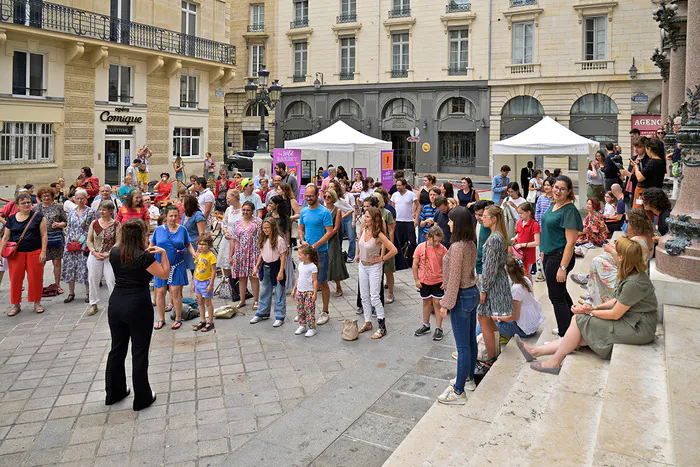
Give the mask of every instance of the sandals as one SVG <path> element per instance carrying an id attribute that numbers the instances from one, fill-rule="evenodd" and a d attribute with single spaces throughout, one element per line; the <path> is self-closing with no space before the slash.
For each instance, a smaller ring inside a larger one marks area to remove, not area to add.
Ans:
<path id="1" fill-rule="evenodd" d="M 40 305 L 35 305 L 34 310 L 37 314 L 41 314 L 45 312 L 46 311 L 44 307 Z"/>
<path id="2" fill-rule="evenodd" d="M 364 332 L 372 330 L 373 328 L 371 321 L 367 321 L 358 329 L 358 333 L 364 333 Z"/>
<path id="3" fill-rule="evenodd" d="M 214 329 L 215 327 L 214 323 L 212 322 L 208 322 L 201 331 L 202 332 L 208 332 Z"/>
<path id="4" fill-rule="evenodd" d="M 254 301 L 252 309 L 253 311 L 257 311 L 258 309 L 258 301 Z"/>
<path id="5" fill-rule="evenodd" d="M 386 304 L 390 304 L 394 302 L 394 299 L 395 301 L 394 295 L 389 294 L 385 301 Z"/>
<path id="6" fill-rule="evenodd" d="M 202 321 L 195 325 L 193 327 L 193 331 L 199 331 L 203 329 L 207 324 L 206 322 Z"/>
<path id="7" fill-rule="evenodd" d="M 382 328 L 378 328 L 376 332 L 370 337 L 373 339 L 379 339 L 385 336 L 386 334 L 386 330 Z"/>
<path id="8" fill-rule="evenodd" d="M 84 300 L 85 303 L 89 303 L 89 294 L 86 294 L 86 296 Z"/>
<path id="9" fill-rule="evenodd" d="M 60 295 L 64 293 L 64 289 L 63 289 L 60 287 L 58 287 L 57 290 L 58 295 Z"/>
<path id="10" fill-rule="evenodd" d="M 334 295 L 336 297 L 341 297 L 343 294 L 343 290 L 341 289 L 337 289 Z"/>
<path id="11" fill-rule="evenodd" d="M 179 320 L 175 320 L 171 326 L 172 331 L 173 330 L 176 330 L 180 328 L 182 326 L 183 320 L 181 319 Z"/>
<path id="12" fill-rule="evenodd" d="M 245 302 L 241 300 L 235 306 L 235 308 L 240 309 L 246 306 L 246 304 Z"/>
<path id="13" fill-rule="evenodd" d="M 21 309 L 20 305 L 13 305 L 10 311 L 8 311 L 7 316 L 10 317 L 17 315 L 21 310 Z"/>
<path id="14" fill-rule="evenodd" d="M 171 312 L 173 309 L 173 305 L 174 304 L 170 303 L 165 307 L 165 312 L 168 313 L 166 312 Z"/>
<path id="15" fill-rule="evenodd" d="M 159 320 L 155 322 L 154 328 L 155 330 L 159 330 L 163 328 L 165 324 L 166 324 L 164 320 Z"/>
<path id="16" fill-rule="evenodd" d="M 71 293 L 70 293 L 64 301 L 65 304 L 72 302 L 75 298 L 75 294 Z"/>

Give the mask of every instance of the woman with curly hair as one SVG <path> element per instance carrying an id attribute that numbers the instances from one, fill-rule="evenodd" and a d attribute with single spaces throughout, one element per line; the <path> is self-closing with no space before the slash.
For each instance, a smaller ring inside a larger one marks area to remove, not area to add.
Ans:
<path id="1" fill-rule="evenodd" d="M 601 202 L 596 198 L 588 198 L 587 205 L 588 214 L 583 220 L 583 231 L 578 236 L 577 241 L 577 245 L 582 245 L 590 242 L 596 246 L 601 246 L 608 237 L 608 230 L 601 212 Z"/>
<path id="2" fill-rule="evenodd" d="M 666 194 L 661 188 L 646 188 L 641 196 L 643 202 L 644 210 L 653 214 L 653 221 L 658 231 L 659 236 L 667 235 L 668 229 L 666 222 L 671 213 L 671 204 Z"/>

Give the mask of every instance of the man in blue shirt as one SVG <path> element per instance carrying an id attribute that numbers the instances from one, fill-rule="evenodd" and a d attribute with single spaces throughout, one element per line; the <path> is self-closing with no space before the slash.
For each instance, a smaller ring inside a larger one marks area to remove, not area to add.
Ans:
<path id="1" fill-rule="evenodd" d="M 299 221 L 299 237 L 302 245 L 308 244 L 318 252 L 319 259 L 318 282 L 321 288 L 323 303 L 323 310 L 317 321 L 319 325 L 327 323 L 329 319 L 329 309 L 330 289 L 328 285 L 329 258 L 328 253 L 328 241 L 332 235 L 332 229 L 333 223 L 330 211 L 325 207 L 319 204 L 319 189 L 314 185 L 307 185 L 304 196 L 307 206 L 301 210 Z"/>
<path id="2" fill-rule="evenodd" d="M 504 192 L 506 192 L 507 187 L 510 182 L 508 175 L 511 169 L 508 165 L 503 165 L 500 170 L 500 174 L 495 176 L 492 181 L 491 191 L 493 192 L 492 198 L 493 202 L 498 206 L 504 198 Z"/>

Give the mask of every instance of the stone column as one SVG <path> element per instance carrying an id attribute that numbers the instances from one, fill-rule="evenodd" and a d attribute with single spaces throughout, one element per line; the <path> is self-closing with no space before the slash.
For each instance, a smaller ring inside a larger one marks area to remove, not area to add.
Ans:
<path id="1" fill-rule="evenodd" d="M 664 125 L 669 119 L 669 85 L 668 80 L 663 80 L 662 86 L 661 107 L 661 121 Z"/>
<path id="2" fill-rule="evenodd" d="M 685 40 L 679 37 L 676 44 L 676 48 L 671 48 L 670 55 L 670 73 L 668 83 L 669 92 L 668 93 L 668 112 L 670 116 L 674 115 L 685 101 L 686 63 L 686 51 Z"/>
<path id="3" fill-rule="evenodd" d="M 685 87 L 694 90 L 696 86 L 700 84 L 700 1 L 688 1 L 687 21 L 686 28 L 686 52 L 685 75 Z"/>

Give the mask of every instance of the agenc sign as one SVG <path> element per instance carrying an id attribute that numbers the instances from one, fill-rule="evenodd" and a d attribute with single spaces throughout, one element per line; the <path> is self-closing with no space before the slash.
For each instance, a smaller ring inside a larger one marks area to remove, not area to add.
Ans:
<path id="1" fill-rule="evenodd" d="M 661 117 L 660 115 L 632 115 L 631 128 L 635 128 L 639 130 L 641 135 L 648 137 L 652 137 L 656 136 L 656 130 L 662 126 Z"/>

